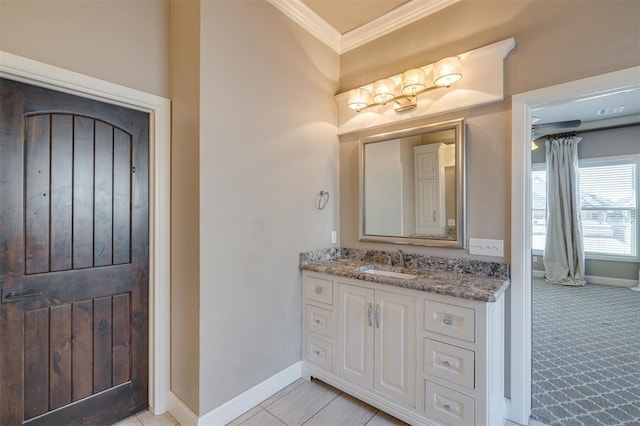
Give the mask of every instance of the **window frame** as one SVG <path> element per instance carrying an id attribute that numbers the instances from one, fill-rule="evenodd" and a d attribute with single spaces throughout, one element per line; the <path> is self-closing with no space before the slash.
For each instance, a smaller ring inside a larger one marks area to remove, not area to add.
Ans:
<path id="1" fill-rule="evenodd" d="M 603 166 L 629 164 L 635 164 L 636 170 L 636 194 L 635 219 L 636 255 L 605 254 L 589 252 L 585 251 L 585 259 L 590 260 L 594 260 L 620 262 L 640 262 L 640 225 L 638 222 L 640 218 L 640 154 L 625 155 L 587 158 L 579 159 L 578 164 L 579 169 L 585 167 Z M 546 162 L 531 163 L 531 173 L 546 170 Z M 531 251 L 532 255 L 540 256 L 544 256 L 544 250 L 535 249 L 532 246 Z M 533 218 L 533 206 L 530 211 L 532 215 L 529 219 L 531 222 Z M 545 189 L 545 199 L 546 197 L 546 187 Z"/>

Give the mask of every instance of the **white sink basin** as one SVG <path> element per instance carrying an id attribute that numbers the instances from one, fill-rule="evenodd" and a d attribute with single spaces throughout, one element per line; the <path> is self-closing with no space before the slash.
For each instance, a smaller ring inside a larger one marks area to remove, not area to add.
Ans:
<path id="1" fill-rule="evenodd" d="M 405 273 L 389 271 L 378 269 L 374 267 L 369 267 L 365 268 L 361 268 L 357 270 L 364 273 L 385 276 L 394 278 L 405 279 L 413 279 L 417 277 L 417 275 L 414 275 Z"/>

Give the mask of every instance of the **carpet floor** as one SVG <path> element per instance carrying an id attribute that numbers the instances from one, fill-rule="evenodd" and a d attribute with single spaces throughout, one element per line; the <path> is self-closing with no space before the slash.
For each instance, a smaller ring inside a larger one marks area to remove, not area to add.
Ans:
<path id="1" fill-rule="evenodd" d="M 640 426 L 640 292 L 621 287 L 588 284 L 584 287 L 568 287 L 549 284 L 542 279 L 533 279 L 532 382 L 532 418 L 550 425 L 582 425 L 587 426 L 611 425 Z"/>

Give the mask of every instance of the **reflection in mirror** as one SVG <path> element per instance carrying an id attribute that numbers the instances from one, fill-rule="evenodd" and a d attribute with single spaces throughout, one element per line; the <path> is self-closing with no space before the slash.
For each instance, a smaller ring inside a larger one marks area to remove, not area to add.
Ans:
<path id="1" fill-rule="evenodd" d="M 369 137 L 361 141 L 361 240 L 456 247 L 464 247 L 464 120 L 456 120 L 437 124 Z"/>

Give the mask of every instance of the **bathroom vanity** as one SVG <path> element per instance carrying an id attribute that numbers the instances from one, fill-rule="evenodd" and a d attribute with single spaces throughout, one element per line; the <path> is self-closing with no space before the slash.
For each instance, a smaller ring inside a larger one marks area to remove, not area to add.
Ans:
<path id="1" fill-rule="evenodd" d="M 504 292 L 508 286 L 508 265 L 403 255 L 409 257 L 414 268 L 393 267 L 379 261 L 392 258 L 382 252 L 367 252 L 337 248 L 338 256 L 302 261 L 302 344 L 303 378 L 315 377 L 411 424 L 442 425 L 488 425 L 503 424 L 506 413 L 506 400 L 504 394 Z M 476 267 L 476 274 L 467 273 Z"/>

